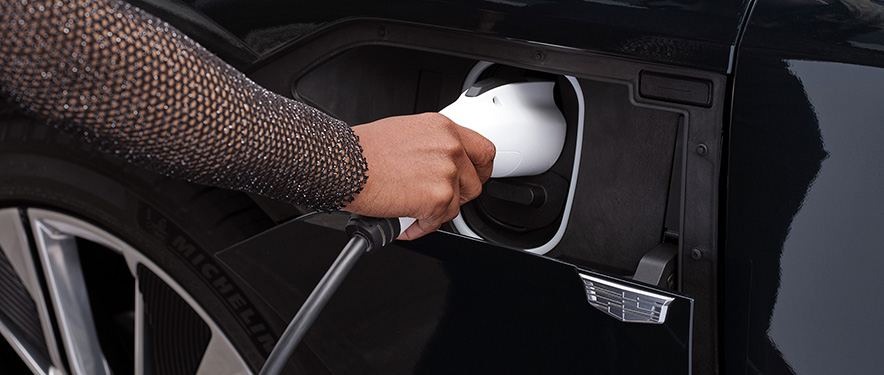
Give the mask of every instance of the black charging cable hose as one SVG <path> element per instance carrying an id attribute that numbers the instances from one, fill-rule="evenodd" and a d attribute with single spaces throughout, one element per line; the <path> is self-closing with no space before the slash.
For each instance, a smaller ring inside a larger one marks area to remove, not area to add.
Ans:
<path id="1" fill-rule="evenodd" d="M 400 221 L 396 218 L 389 219 L 365 217 L 353 214 L 348 222 L 346 229 L 350 239 L 334 262 L 313 290 L 287 327 L 268 357 L 259 374 L 264 375 L 276 375 L 280 373 L 302 339 L 324 307 L 363 254 L 379 249 L 393 241 L 400 232 Z"/>

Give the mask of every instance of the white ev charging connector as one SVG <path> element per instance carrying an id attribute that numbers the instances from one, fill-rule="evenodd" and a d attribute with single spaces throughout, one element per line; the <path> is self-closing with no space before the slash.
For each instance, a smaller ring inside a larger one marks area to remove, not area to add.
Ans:
<path id="1" fill-rule="evenodd" d="M 485 137 L 495 145 L 496 151 L 491 178 L 534 176 L 546 172 L 556 163 L 562 151 L 565 141 L 567 125 L 565 118 L 555 103 L 554 96 L 555 83 L 550 81 L 542 81 L 507 83 L 501 79 L 491 78 L 474 84 L 455 101 L 439 112 L 459 125 L 473 130 Z M 400 228 L 403 233 L 415 220 L 410 218 L 400 218 Z"/>
<path id="2" fill-rule="evenodd" d="M 566 131 L 566 121 L 554 101 L 554 82 L 546 81 L 509 83 L 493 78 L 478 82 L 465 92 L 454 102 L 439 112 L 459 125 L 472 129 L 491 141 L 497 147 L 491 178 L 530 176 L 538 175 L 550 169 L 558 159 L 564 146 Z"/>

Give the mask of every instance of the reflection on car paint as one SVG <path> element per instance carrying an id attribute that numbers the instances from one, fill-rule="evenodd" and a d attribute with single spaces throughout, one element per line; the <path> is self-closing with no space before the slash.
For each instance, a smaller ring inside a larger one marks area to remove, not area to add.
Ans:
<path id="1" fill-rule="evenodd" d="M 880 121 L 884 112 L 880 95 L 884 82 L 884 56 L 880 54 L 884 40 L 880 4 L 844 0 L 821 2 L 759 2 L 745 36 L 736 70 L 729 157 L 726 257 L 725 372 L 781 374 L 875 373 L 884 365 L 878 351 L 884 341 L 884 325 L 871 313 L 884 305 L 876 273 L 884 262 L 880 254 L 883 204 L 879 197 L 884 181 L 880 173 L 884 157 L 880 151 L 884 136 Z"/>
<path id="2" fill-rule="evenodd" d="M 771 318 L 770 337 L 795 372 L 800 374 L 873 373 L 884 367 L 884 358 L 879 353 L 884 341 L 884 323 L 878 313 L 884 309 L 884 291 L 869 279 L 884 269 L 881 246 L 884 242 L 884 200 L 873 198 L 884 190 L 884 175 L 881 168 L 884 163 L 884 127 L 880 124 L 884 115 L 884 102 L 878 94 L 884 85 L 884 71 L 876 68 L 835 63 L 789 60 L 789 71 L 801 81 L 819 123 L 822 142 L 827 155 L 791 223 L 780 260 L 781 275 L 779 289 Z M 842 360 L 834 361 L 828 356 L 834 351 L 842 354 Z"/>

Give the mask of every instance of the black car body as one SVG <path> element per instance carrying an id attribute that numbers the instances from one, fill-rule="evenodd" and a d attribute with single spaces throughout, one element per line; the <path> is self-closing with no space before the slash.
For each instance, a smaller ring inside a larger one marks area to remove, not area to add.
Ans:
<path id="1" fill-rule="evenodd" d="M 262 85 L 279 94 L 302 100 L 354 125 L 389 116 L 439 110 L 457 97 L 465 84 L 487 77 L 554 80 L 569 129 L 564 154 L 548 175 L 495 182 L 461 212 L 481 241 L 461 234 L 452 226 L 414 242 L 396 243 L 361 260 L 289 363 L 289 371 L 308 373 L 504 373 L 709 374 L 878 373 L 884 366 L 879 351 L 884 325 L 876 315 L 884 305 L 875 275 L 884 263 L 880 249 L 884 211 L 882 99 L 884 75 L 884 5 L 869 1 L 655 1 L 651 0 L 535 1 L 253 1 L 233 0 L 187 1 L 150 0 L 131 2 L 168 21 Z M 305 215 L 302 209 L 251 196 L 274 229 L 243 242 L 216 247 L 209 257 L 183 250 L 172 228 L 165 247 L 190 270 L 245 334 L 232 339 L 254 371 L 346 240 L 342 215 Z M 624 321 L 626 306 L 641 307 L 646 295 L 668 299 L 664 319 L 656 324 Z M 506 200 L 507 192 L 541 189 L 548 199 L 527 204 Z M 164 213 L 149 207 L 140 211 L 139 223 L 155 223 Z M 599 293 L 620 293 L 599 303 Z M 615 289 L 593 290 L 608 282 Z"/>

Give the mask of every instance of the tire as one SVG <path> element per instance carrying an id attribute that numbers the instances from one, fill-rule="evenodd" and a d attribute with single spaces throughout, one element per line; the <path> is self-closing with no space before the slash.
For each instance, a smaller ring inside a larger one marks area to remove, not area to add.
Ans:
<path id="1" fill-rule="evenodd" d="M 38 312 L 42 303 L 52 312 L 54 305 L 46 295 L 54 295 L 45 260 L 39 263 L 40 241 L 35 217 L 61 218 L 122 242 L 134 249 L 134 254 L 87 248 L 107 248 L 105 244 L 78 237 L 79 259 L 103 354 L 114 373 L 127 373 L 137 361 L 114 349 L 107 328 L 98 313 L 118 304 L 113 293 L 129 293 L 141 299 L 145 329 L 132 350 L 143 353 L 128 355 L 144 358 L 143 366 L 156 373 L 193 373 L 208 343 L 206 327 L 219 330 L 249 370 L 256 373 L 272 346 L 278 322 L 268 323 L 265 309 L 214 256 L 218 251 L 271 227 L 274 223 L 243 193 L 191 184 L 166 178 L 130 165 L 120 159 L 96 152 L 92 146 L 37 121 L 17 115 L 0 115 L 0 212 L 5 212 L 7 218 L 18 215 L 31 238 L 30 255 L 34 257 L 44 297 L 25 287 L 30 279 L 10 266 L 11 259 L 0 259 L 0 269 L 6 261 L 6 278 L 0 278 L 0 293 L 14 295 L 29 291 L 33 301 L 23 298 L 20 308 L 13 303 L 0 304 L 0 322 L 5 326 L 4 335 L 30 363 L 31 370 L 41 374 L 40 364 L 34 365 L 34 358 L 43 358 L 43 364 L 72 371 L 76 357 L 62 348 L 53 356 L 52 346 L 63 347 L 65 342 L 53 343 L 51 338 L 64 336 L 58 307 L 39 323 L 16 310 Z M 127 274 L 135 280 L 135 289 L 108 287 L 109 281 Z M 36 341 L 28 358 L 27 340 Z M 121 260 L 130 264 L 129 272 L 118 272 L 126 266 Z M 134 302 L 133 315 L 138 316 L 138 302 Z M 132 269 L 132 259 L 143 259 Z M 29 326 L 33 334 L 14 334 L 28 331 Z M 44 330 L 42 339 L 35 331 Z"/>

